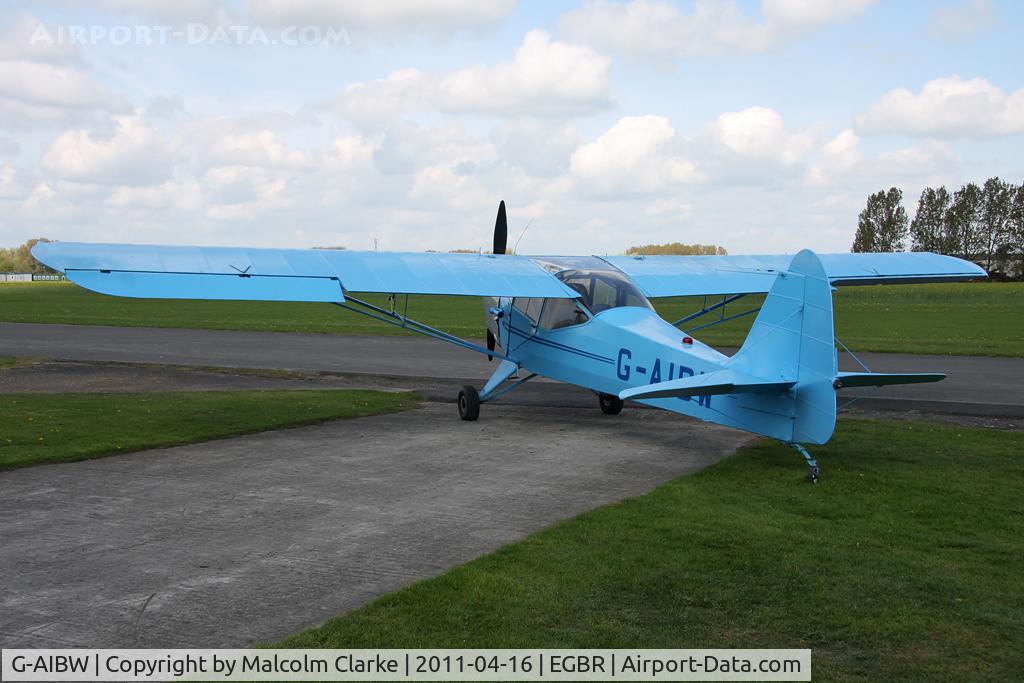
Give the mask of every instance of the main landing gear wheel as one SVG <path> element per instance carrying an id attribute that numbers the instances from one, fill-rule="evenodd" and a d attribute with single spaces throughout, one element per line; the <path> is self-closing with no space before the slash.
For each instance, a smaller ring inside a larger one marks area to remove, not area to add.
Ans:
<path id="1" fill-rule="evenodd" d="M 817 484 L 819 481 L 819 468 L 816 466 L 808 468 L 807 479 L 809 483 L 813 484 Z"/>
<path id="2" fill-rule="evenodd" d="M 474 421 L 478 419 L 480 411 L 480 401 L 479 394 L 473 386 L 466 385 L 461 388 L 458 397 L 458 410 L 461 419 L 467 421 Z"/>
<path id="3" fill-rule="evenodd" d="M 617 415 L 622 411 L 624 403 L 623 400 L 611 394 L 599 393 L 598 395 L 600 408 L 603 413 L 609 415 Z"/>

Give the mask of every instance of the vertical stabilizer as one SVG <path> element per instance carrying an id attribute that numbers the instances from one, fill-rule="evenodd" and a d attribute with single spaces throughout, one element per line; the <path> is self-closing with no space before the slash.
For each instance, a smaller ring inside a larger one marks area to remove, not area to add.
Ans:
<path id="1" fill-rule="evenodd" d="M 826 443 L 834 431 L 836 415 L 834 382 L 836 371 L 831 283 L 818 256 L 810 250 L 803 250 L 794 257 L 787 271 L 778 275 L 742 347 L 730 362 L 730 367 L 768 381 L 797 380 L 789 391 L 790 400 L 781 402 L 770 411 L 786 422 L 777 424 L 772 435 L 796 443 Z M 750 409 L 763 411 L 764 406 Z"/>

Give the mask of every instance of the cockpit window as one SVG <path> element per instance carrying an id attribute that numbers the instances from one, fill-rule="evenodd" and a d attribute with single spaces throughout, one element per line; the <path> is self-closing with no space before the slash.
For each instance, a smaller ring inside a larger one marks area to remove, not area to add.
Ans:
<path id="1" fill-rule="evenodd" d="M 516 298 L 513 302 L 514 307 L 525 316 L 530 319 L 532 323 L 536 324 L 544 303 L 544 299 L 536 298 Z"/>
<path id="2" fill-rule="evenodd" d="M 579 293 L 581 301 L 586 308 L 594 314 L 612 308 L 630 306 L 652 309 L 651 304 L 635 285 L 620 273 L 608 270 L 590 270 L 576 269 L 561 271 L 555 275 L 565 284 Z"/>
<path id="3" fill-rule="evenodd" d="M 586 322 L 590 317 L 577 299 L 559 298 L 546 299 L 539 323 L 541 327 L 551 330 L 577 325 Z"/>

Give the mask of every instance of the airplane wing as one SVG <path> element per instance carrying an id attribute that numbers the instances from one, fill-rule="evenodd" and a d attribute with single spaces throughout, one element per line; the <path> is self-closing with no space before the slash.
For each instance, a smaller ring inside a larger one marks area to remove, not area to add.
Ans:
<path id="1" fill-rule="evenodd" d="M 769 292 L 777 273 L 786 269 L 793 257 L 786 255 L 765 256 L 606 256 L 601 258 L 626 274 L 650 297 L 753 293 Z M 988 277 L 984 270 L 971 262 L 954 257 L 924 252 L 903 253 L 819 254 L 832 285 L 916 283 L 957 281 Z"/>
<path id="2" fill-rule="evenodd" d="M 344 292 L 361 292 L 553 298 L 573 298 L 579 295 L 527 257 L 509 255 L 371 252 L 333 250 L 266 249 L 186 246 L 159 246 L 54 242 L 36 244 L 32 256 L 50 267 L 64 272 L 71 281 L 99 293 L 129 297 L 334 302 L 344 302 Z"/>
<path id="3" fill-rule="evenodd" d="M 578 295 L 528 257 L 508 255 L 372 252 L 318 250 L 106 244 L 55 242 L 36 244 L 32 253 L 40 262 L 65 273 L 74 283 L 104 294 L 144 298 L 175 298 L 343 302 L 343 291 L 364 292 L 546 298 L 572 298 Z M 607 256 L 602 259 L 627 275 L 650 297 L 768 292 L 777 273 L 788 267 L 790 256 Z M 922 252 L 881 254 L 836 254 L 820 256 L 833 285 L 957 281 L 987 276 L 983 268 L 958 258 Z"/>

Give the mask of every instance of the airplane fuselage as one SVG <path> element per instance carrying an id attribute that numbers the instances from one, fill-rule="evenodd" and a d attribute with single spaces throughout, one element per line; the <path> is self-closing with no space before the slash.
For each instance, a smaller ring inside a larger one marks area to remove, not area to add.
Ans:
<path id="1" fill-rule="evenodd" d="M 511 309 L 507 326 L 502 330 L 508 355 L 516 359 L 522 367 L 545 377 L 591 389 L 596 392 L 614 395 L 625 389 L 710 372 L 722 368 L 728 357 L 684 333 L 661 318 L 652 310 L 640 307 L 620 307 L 604 311 L 577 325 L 552 330 L 541 327 L 515 308 Z M 703 396 L 691 398 L 651 399 L 642 402 L 678 413 L 709 420 L 716 403 L 725 397 Z"/>

